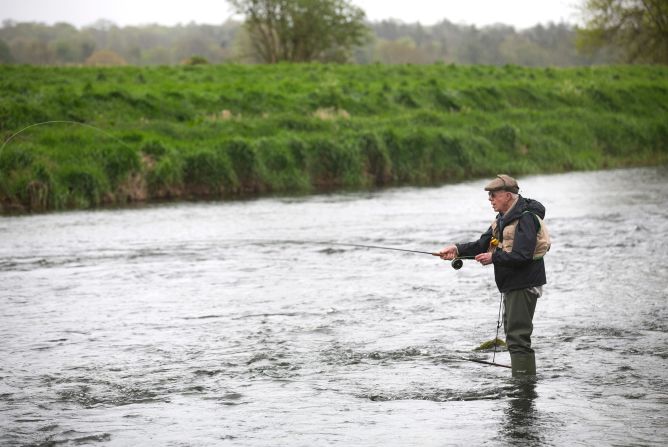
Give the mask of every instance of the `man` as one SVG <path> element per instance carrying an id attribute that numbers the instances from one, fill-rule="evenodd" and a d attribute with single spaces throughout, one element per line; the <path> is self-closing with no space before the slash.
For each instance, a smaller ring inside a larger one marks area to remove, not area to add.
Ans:
<path id="1" fill-rule="evenodd" d="M 472 257 L 483 265 L 494 264 L 495 281 L 504 301 L 504 311 L 503 322 L 506 341 L 510 355 L 513 376 L 533 376 L 536 372 L 534 351 L 531 346 L 532 322 L 537 300 L 542 295 L 542 287 L 546 282 L 546 278 L 543 257 L 549 249 L 550 242 L 548 231 L 542 221 L 545 215 L 545 209 L 542 204 L 534 200 L 524 198 L 519 195 L 519 186 L 514 178 L 501 174 L 485 186 L 492 207 L 498 214 L 486 232 L 477 241 L 446 246 L 439 253 L 442 259 L 451 260 L 460 257 Z"/>

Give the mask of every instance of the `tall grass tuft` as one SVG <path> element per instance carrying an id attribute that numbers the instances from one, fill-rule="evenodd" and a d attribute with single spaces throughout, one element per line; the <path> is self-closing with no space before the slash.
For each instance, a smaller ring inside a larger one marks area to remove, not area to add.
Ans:
<path id="1" fill-rule="evenodd" d="M 225 147 L 225 152 L 230 162 L 232 171 L 234 172 L 239 186 L 243 192 L 259 192 L 262 188 L 259 173 L 260 169 L 258 157 L 254 147 L 246 140 L 236 138 L 228 142 Z"/>
<path id="2" fill-rule="evenodd" d="M 364 162 L 364 168 L 366 176 L 370 179 L 369 183 L 378 186 L 386 185 L 391 183 L 393 166 L 390 156 L 381 137 L 374 132 L 365 132 L 358 137 L 359 150 Z"/>
<path id="3" fill-rule="evenodd" d="M 104 194 L 110 192 L 110 187 L 109 182 L 103 170 L 99 166 L 68 164 L 61 167 L 55 174 L 58 179 L 59 188 L 55 191 L 56 196 L 54 200 L 58 203 L 63 204 L 67 207 L 86 208 L 98 206 L 102 201 Z"/>
<path id="4" fill-rule="evenodd" d="M 187 190 L 190 195 L 199 196 L 197 195 L 206 196 L 221 195 L 233 190 L 239 186 L 239 182 L 231 163 L 223 150 L 213 150 L 201 149 L 185 155 L 184 159 L 183 178 L 187 186 Z"/>

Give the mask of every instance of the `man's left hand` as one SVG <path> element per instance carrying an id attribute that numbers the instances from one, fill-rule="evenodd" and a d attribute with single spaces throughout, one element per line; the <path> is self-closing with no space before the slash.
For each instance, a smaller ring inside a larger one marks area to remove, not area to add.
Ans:
<path id="1" fill-rule="evenodd" d="M 475 255 L 475 260 L 483 265 L 488 265 L 492 263 L 492 253 L 483 253 L 476 256 Z"/>

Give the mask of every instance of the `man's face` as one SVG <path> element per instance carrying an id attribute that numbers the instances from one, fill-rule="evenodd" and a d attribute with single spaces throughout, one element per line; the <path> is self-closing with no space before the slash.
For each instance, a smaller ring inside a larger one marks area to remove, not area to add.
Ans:
<path id="1" fill-rule="evenodd" d="M 489 194 L 489 200 L 495 212 L 500 213 L 505 213 L 509 209 L 512 202 L 512 197 L 511 193 L 504 191 L 490 191 Z"/>

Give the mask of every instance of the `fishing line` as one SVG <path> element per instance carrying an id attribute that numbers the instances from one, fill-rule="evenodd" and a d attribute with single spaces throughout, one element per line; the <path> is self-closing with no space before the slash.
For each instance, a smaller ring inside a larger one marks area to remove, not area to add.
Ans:
<path id="1" fill-rule="evenodd" d="M 322 242 L 319 241 L 315 242 L 309 242 L 311 243 L 321 245 L 325 245 L 348 246 L 353 247 L 374 249 L 391 250 L 398 251 L 415 253 L 432 255 L 433 256 L 440 256 L 438 253 L 407 249 L 370 245 L 346 243 L 326 242 Z"/>
<path id="2" fill-rule="evenodd" d="M 417 250 L 405 249 L 390 247 L 372 245 L 345 243 L 318 241 L 282 241 L 286 243 L 303 244 L 332 245 L 339 246 L 347 246 L 360 248 L 377 249 L 398 251 L 422 254 L 426 254 L 434 256 L 440 256 L 440 253 L 429 252 Z M 496 363 L 495 358 L 497 346 L 498 332 L 501 325 L 501 306 L 503 295 L 501 295 L 501 299 L 499 307 L 499 311 L 497 321 L 496 336 L 494 342 L 494 349 L 493 358 L 491 362 L 483 360 L 468 358 L 460 356 L 440 356 L 443 358 L 457 359 L 486 365 L 507 368 L 511 368 L 511 366 Z M 463 264 L 463 259 L 474 259 L 474 256 L 463 256 L 452 259 L 452 265 L 456 270 L 460 269 Z"/>
<path id="3" fill-rule="evenodd" d="M 134 149 L 118 138 L 98 127 L 93 125 L 76 121 L 68 120 L 51 120 L 49 121 L 41 122 L 32 124 L 27 126 L 16 132 L 6 139 L 0 148 L 0 155 L 4 148 L 12 139 L 28 129 L 39 126 L 50 124 L 73 124 L 92 129 L 97 131 L 114 140 L 124 146 L 130 149 Z"/>
<path id="4" fill-rule="evenodd" d="M 302 244 L 311 244 L 335 246 L 345 246 L 361 248 L 388 250 L 432 255 L 433 256 L 440 256 L 440 253 L 428 252 L 424 251 L 398 248 L 372 245 L 345 243 L 330 242 L 320 241 L 281 241 L 285 243 Z M 442 358 L 456 359 L 491 366 L 507 368 L 511 368 L 512 366 L 500 364 L 495 362 L 495 358 L 498 336 L 498 331 L 500 327 L 501 311 L 501 303 L 500 301 L 499 313 L 497 321 L 496 336 L 494 342 L 494 351 L 493 358 L 491 362 L 483 360 L 470 358 L 459 356 L 438 356 Z M 458 271 L 463 265 L 463 259 L 474 259 L 474 256 L 461 256 L 452 260 L 452 267 Z M 501 294 L 501 299 L 504 297 Z"/>
<path id="5" fill-rule="evenodd" d="M 500 297 L 500 301 L 498 314 L 497 321 L 496 334 L 494 342 L 494 347 L 493 360 L 492 360 L 494 363 L 497 347 L 498 335 L 499 329 L 501 325 L 501 308 L 503 300 L 503 294 L 501 294 Z"/>

